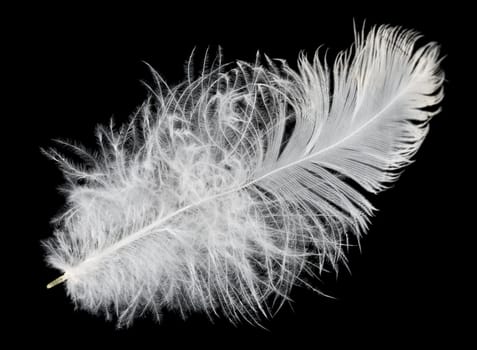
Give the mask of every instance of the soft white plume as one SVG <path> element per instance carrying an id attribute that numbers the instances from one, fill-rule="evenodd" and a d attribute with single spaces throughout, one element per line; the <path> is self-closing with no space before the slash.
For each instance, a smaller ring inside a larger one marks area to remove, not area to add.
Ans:
<path id="1" fill-rule="evenodd" d="M 82 166 L 73 164 L 53 149 L 47 153 L 59 162 L 68 180 L 66 211 L 58 217 L 55 236 L 46 242 L 48 263 L 62 272 L 68 293 L 76 305 L 91 312 L 117 317 L 119 326 L 129 325 L 137 314 L 150 313 L 159 319 L 162 309 L 178 310 L 184 317 L 192 311 L 201 311 L 211 315 L 224 315 L 233 322 L 244 320 L 259 322 L 260 317 L 272 314 L 288 297 L 291 287 L 296 284 L 310 284 L 302 278 L 343 261 L 343 249 L 351 238 L 356 241 L 366 229 L 373 207 L 364 196 L 364 192 L 377 193 L 397 178 L 401 168 L 408 164 L 426 135 L 431 114 L 427 108 L 441 101 L 443 76 L 439 68 L 439 55 L 436 43 L 415 47 L 419 36 L 414 32 L 384 26 L 372 29 L 368 35 L 357 34 L 354 48 L 340 54 L 331 67 L 316 54 L 311 62 L 300 56 L 297 72 L 283 61 L 266 59 L 264 64 L 239 62 L 232 68 L 217 61 L 196 80 L 190 79 L 177 87 L 169 88 L 156 73 L 157 87 L 135 114 L 129 124 L 117 130 L 113 127 L 98 129 L 99 152 L 91 154 L 75 144 L 69 146 L 86 160 Z"/>

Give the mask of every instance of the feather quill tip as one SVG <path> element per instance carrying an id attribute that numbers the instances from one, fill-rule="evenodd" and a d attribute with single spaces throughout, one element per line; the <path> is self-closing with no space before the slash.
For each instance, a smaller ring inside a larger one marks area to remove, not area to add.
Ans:
<path id="1" fill-rule="evenodd" d="M 51 282 L 47 284 L 46 288 L 49 289 L 50 289 L 66 281 L 67 279 L 67 278 L 66 274 L 63 274 Z"/>

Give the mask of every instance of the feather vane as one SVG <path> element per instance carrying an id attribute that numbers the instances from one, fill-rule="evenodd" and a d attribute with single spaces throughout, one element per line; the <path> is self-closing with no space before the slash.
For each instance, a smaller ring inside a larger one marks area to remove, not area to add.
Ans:
<path id="1" fill-rule="evenodd" d="M 364 193 L 378 193 L 398 178 L 401 169 L 409 163 L 428 133 L 428 122 L 434 113 L 427 109 L 441 102 L 443 75 L 439 68 L 439 51 L 435 42 L 416 48 L 419 35 L 412 31 L 384 26 L 371 29 L 367 36 L 357 33 L 354 48 L 340 54 L 332 66 L 321 60 L 317 52 L 311 62 L 302 54 L 296 71 L 280 60 L 265 59 L 265 63 L 238 62 L 233 68 L 220 62 L 220 57 L 196 79 L 190 78 L 183 84 L 170 89 L 156 72 L 154 92 L 134 114 L 130 123 L 118 129 L 113 126 L 97 128 L 99 154 L 92 154 L 76 144 L 68 146 L 85 160 L 83 165 L 75 165 L 54 149 L 47 153 L 60 164 L 67 179 L 67 209 L 56 219 L 57 227 L 53 237 L 45 243 L 48 263 L 65 274 L 58 282 L 65 281 L 67 291 L 77 306 L 91 312 L 117 318 L 118 326 L 129 326 L 137 315 L 150 313 L 159 320 L 163 309 L 178 310 L 185 318 L 190 312 L 201 311 L 211 316 L 224 316 L 234 323 L 243 320 L 257 323 L 277 310 L 289 297 L 290 289 L 297 284 L 312 286 L 305 276 L 319 273 L 328 267 L 338 269 L 338 262 L 345 262 L 344 249 L 365 232 L 374 209 Z"/>

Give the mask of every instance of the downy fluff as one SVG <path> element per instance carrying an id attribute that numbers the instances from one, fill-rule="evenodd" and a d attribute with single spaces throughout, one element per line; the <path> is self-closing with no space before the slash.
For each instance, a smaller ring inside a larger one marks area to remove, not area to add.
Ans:
<path id="1" fill-rule="evenodd" d="M 338 55 L 331 67 L 316 54 L 311 61 L 301 55 L 296 72 L 282 60 L 263 59 L 252 64 L 238 61 L 234 66 L 221 64 L 220 57 L 197 78 L 190 77 L 182 84 L 170 89 L 157 73 L 154 91 L 124 127 L 98 127 L 98 150 L 92 154 L 76 144 L 68 146 L 85 160 L 78 166 L 53 149 L 47 153 L 60 164 L 67 179 L 67 208 L 56 220 L 55 236 L 46 242 L 48 264 L 61 271 L 69 295 L 79 308 L 117 319 L 119 326 L 129 326 L 136 316 L 150 313 L 159 320 L 163 309 L 175 310 L 185 317 L 191 312 L 200 311 L 212 316 L 226 316 L 232 323 L 245 320 L 258 323 L 261 318 L 273 314 L 287 299 L 293 284 L 313 286 L 308 277 L 330 267 L 336 269 L 350 240 L 356 242 L 366 230 L 374 209 L 363 193 L 378 193 L 395 180 L 417 151 L 428 131 L 428 122 L 433 114 L 428 107 L 441 101 L 443 76 L 439 68 L 439 53 L 436 43 L 415 47 L 419 36 L 415 32 L 384 26 L 372 29 L 367 36 L 358 33 L 353 48 Z"/>

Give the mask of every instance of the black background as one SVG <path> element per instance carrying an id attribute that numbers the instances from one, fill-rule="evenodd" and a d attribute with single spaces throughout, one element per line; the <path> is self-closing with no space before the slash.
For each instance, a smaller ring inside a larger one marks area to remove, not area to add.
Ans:
<path id="1" fill-rule="evenodd" d="M 258 10 L 244 6 L 231 8 L 216 16 L 211 14 L 212 8 L 190 9 L 147 8 L 124 11 L 121 15 L 112 9 L 25 9 L 17 11 L 7 33 L 8 55 L 13 58 L 12 66 L 5 67 L 18 83 L 10 89 L 21 98 L 18 103 L 8 103 L 14 110 L 8 119 L 13 126 L 8 128 L 5 136 L 16 156 L 12 162 L 22 170 L 13 174 L 20 183 L 13 208 L 15 228 L 13 234 L 21 248 L 7 268 L 18 280 L 10 289 L 18 299 L 9 303 L 9 335 L 15 335 L 17 341 L 38 341 L 39 345 L 64 344 L 104 339 L 124 344 L 129 341 L 153 344 L 161 348 L 178 347 L 191 341 L 196 346 L 239 344 L 251 345 L 263 341 L 281 344 L 306 344 L 326 348 L 331 344 L 373 342 L 385 348 L 395 344 L 412 345 L 448 341 L 453 345 L 462 339 L 458 333 L 466 310 L 458 287 L 461 262 L 455 259 L 467 240 L 461 226 L 462 219 L 457 213 L 456 187 L 447 185 L 452 182 L 466 194 L 466 171 L 456 172 L 455 164 L 459 162 L 459 129 L 455 120 L 464 117 L 457 109 L 457 67 L 461 64 L 457 54 L 466 39 L 460 18 L 445 11 L 399 14 L 391 9 L 382 9 L 380 15 L 365 11 L 351 13 L 335 10 L 317 10 L 310 6 L 292 10 L 284 6 Z M 199 55 L 220 45 L 227 61 L 254 59 L 257 50 L 293 63 L 301 49 L 311 55 L 319 45 L 329 48 L 329 57 L 349 47 L 353 40 L 353 20 L 359 25 L 391 24 L 416 29 L 424 34 L 424 41 L 437 41 L 442 45 L 443 65 L 447 78 L 442 112 L 432 120 L 430 133 L 416 159 L 392 188 L 371 200 L 379 210 L 359 249 L 352 248 L 348 251 L 350 272 L 343 268 L 338 274 L 325 274 L 315 285 L 334 298 L 327 298 L 297 287 L 292 293 L 293 303 L 288 304 L 272 319 L 263 321 L 264 329 L 245 325 L 233 326 L 220 318 L 212 324 L 204 315 L 194 314 L 186 322 L 167 312 L 161 325 L 155 324 L 149 319 L 138 320 L 130 329 L 115 330 L 115 324 L 81 311 L 75 311 L 62 286 L 47 291 L 44 286 L 57 276 L 58 272 L 45 267 L 40 241 L 50 236 L 53 227 L 48 221 L 63 208 L 64 199 L 57 189 L 64 182 L 57 167 L 40 153 L 40 148 L 53 146 L 52 138 L 77 140 L 93 148 L 95 125 L 108 123 L 111 116 L 119 125 L 148 94 L 141 81 L 152 82 L 145 60 L 172 85 L 182 81 L 185 63 L 195 46 Z"/>

